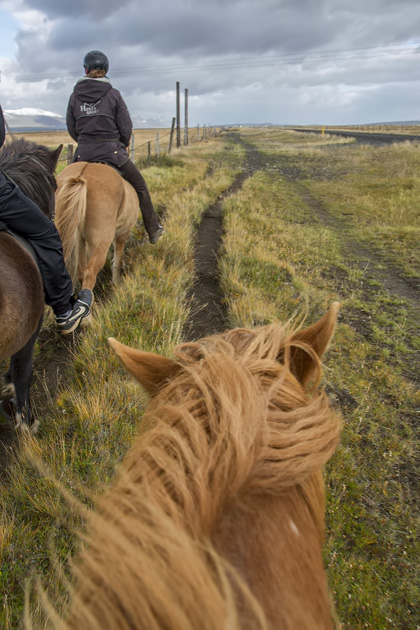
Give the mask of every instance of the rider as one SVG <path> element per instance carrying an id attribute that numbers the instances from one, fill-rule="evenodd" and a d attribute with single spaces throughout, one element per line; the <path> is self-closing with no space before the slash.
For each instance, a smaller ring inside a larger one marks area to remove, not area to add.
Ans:
<path id="1" fill-rule="evenodd" d="M 68 104 L 66 121 L 69 134 L 78 144 L 74 161 L 101 162 L 107 163 L 119 169 L 124 178 L 133 186 L 137 193 L 144 224 L 150 243 L 155 244 L 163 234 L 164 228 L 159 224 L 146 183 L 140 172 L 129 158 L 127 150 L 132 132 L 132 122 L 126 105 L 119 91 L 112 87 L 110 80 L 106 75 L 109 67 L 108 59 L 104 53 L 95 50 L 87 53 L 84 59 L 85 77 L 77 81 Z"/>
<path id="2" fill-rule="evenodd" d="M 92 292 L 88 289 L 81 290 L 76 300 L 72 293 L 72 283 L 64 262 L 61 239 L 53 222 L 45 216 L 35 203 L 24 194 L 21 189 L 0 170 L 0 219 L 9 229 L 26 239 L 32 246 L 36 254 L 39 268 L 43 282 L 46 302 L 52 307 L 56 318 L 56 323 L 63 334 L 69 334 L 77 328 L 83 318 L 89 315 L 92 301 Z M 5 124 L 2 110 L 0 105 L 0 148 L 3 144 L 5 139 Z"/>

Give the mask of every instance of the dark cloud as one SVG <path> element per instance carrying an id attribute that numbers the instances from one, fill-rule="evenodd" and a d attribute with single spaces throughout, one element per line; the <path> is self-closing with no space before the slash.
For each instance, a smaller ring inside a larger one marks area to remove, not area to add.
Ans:
<path id="1" fill-rule="evenodd" d="M 25 4 L 31 8 L 38 10 L 53 18 L 66 18 L 72 16 L 77 16 L 81 19 L 88 17 L 95 18 L 99 22 L 109 17 L 123 7 L 129 4 L 133 0 L 118 0 L 118 3 L 113 0 L 73 0 L 69 1 L 55 0 L 28 0 Z"/>
<path id="2" fill-rule="evenodd" d="M 415 0 L 231 0 L 148 0 L 22 0 L 26 7 L 43 12 L 46 20 L 42 27 L 27 28 L 17 35 L 19 74 L 35 81 L 48 80 L 46 87 L 38 90 L 40 102 L 47 103 L 46 109 L 65 109 L 68 96 L 77 77 L 83 75 L 82 59 L 88 50 L 101 49 L 110 59 L 110 77 L 127 99 L 130 108 L 139 119 L 171 119 L 173 112 L 173 90 L 178 79 L 196 98 L 191 115 L 228 118 L 236 113 L 252 120 L 252 111 L 275 122 L 276 115 L 283 120 L 289 115 L 314 123 L 317 116 L 342 117 L 343 122 L 373 114 L 374 103 L 386 119 L 390 117 L 400 91 L 409 94 L 414 83 L 420 79 L 418 57 L 411 51 L 391 47 L 418 42 L 420 27 L 420 4 Z M 388 91 L 396 97 L 385 98 Z"/>

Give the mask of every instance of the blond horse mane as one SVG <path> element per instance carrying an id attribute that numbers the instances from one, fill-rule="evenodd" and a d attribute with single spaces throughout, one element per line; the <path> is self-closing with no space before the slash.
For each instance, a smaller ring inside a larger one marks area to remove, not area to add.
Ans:
<path id="1" fill-rule="evenodd" d="M 244 628 L 241 619 L 245 608 L 250 628 L 268 628 L 263 610 L 239 573 L 216 550 L 213 540 L 218 520 L 233 502 L 239 505 L 244 498 L 280 495 L 299 484 L 322 537 L 323 505 L 312 482 L 334 451 L 339 438 L 340 420 L 330 407 L 325 393 L 316 391 L 322 368 L 314 342 L 277 324 L 256 330 L 238 329 L 197 342 L 181 344 L 175 351 L 175 361 L 132 350 L 113 340 L 111 344 L 129 371 L 137 376 L 153 395 L 142 422 L 150 429 L 140 434 L 123 462 L 113 488 L 97 501 L 97 509 L 91 513 L 86 547 L 75 566 L 76 587 L 72 595 L 70 613 L 66 622 L 55 618 L 54 627 L 100 630 L 128 629 L 215 630 Z M 149 376 L 139 375 L 143 367 Z"/>
<path id="2" fill-rule="evenodd" d="M 74 287 L 77 280 L 77 270 L 79 256 L 80 232 L 83 228 L 86 214 L 87 202 L 87 180 L 82 176 L 77 176 L 73 177 L 69 177 L 58 190 L 56 194 L 56 226 L 62 241 L 64 257 L 68 271 Z"/>

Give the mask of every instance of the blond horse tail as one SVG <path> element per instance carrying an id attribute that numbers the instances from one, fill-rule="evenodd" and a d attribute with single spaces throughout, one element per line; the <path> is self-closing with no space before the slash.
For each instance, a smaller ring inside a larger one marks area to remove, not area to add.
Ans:
<path id="1" fill-rule="evenodd" d="M 61 187 L 56 196 L 56 225 L 62 241 L 64 257 L 67 269 L 74 285 L 77 280 L 77 271 L 78 267 L 81 232 L 84 226 L 87 206 L 87 180 L 83 177 L 78 176 L 68 178 Z"/>

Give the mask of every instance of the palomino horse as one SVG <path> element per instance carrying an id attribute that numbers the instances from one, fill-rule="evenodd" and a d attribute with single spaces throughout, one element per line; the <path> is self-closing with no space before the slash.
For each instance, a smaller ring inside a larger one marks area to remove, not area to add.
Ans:
<path id="1" fill-rule="evenodd" d="M 13 392 L 16 396 L 15 422 L 18 427 L 23 420 L 35 430 L 30 404 L 30 391 L 34 346 L 42 321 L 44 310 L 44 291 L 40 273 L 33 257 L 28 251 L 16 238 L 5 231 L 1 231 L 0 239 L 0 361 L 11 357 L 10 367 L 4 378 L 5 384 L 1 393 L 2 398 L 10 398 Z M 21 139 L 5 144 L 0 152 L 0 169 L 51 219 L 54 208 L 54 194 L 57 186 L 54 173 L 63 145 L 54 151 L 40 145 Z"/>
<path id="2" fill-rule="evenodd" d="M 56 225 L 62 239 L 64 256 L 73 284 L 79 279 L 82 288 L 94 289 L 98 272 L 104 267 L 109 248 L 114 242 L 114 255 L 112 269 L 112 281 L 117 284 L 120 279 L 122 260 L 125 244 L 140 212 L 138 197 L 132 186 L 111 166 L 97 163 L 77 162 L 66 167 L 57 178 L 58 188 L 56 196 Z"/>
<path id="3" fill-rule="evenodd" d="M 114 487 L 98 500 L 97 510 L 90 513 L 87 547 L 82 551 L 75 569 L 76 582 L 66 622 L 54 618 L 58 628 L 93 630 L 183 630 L 258 629 L 316 630 L 333 628 L 332 611 L 321 552 L 324 533 L 324 489 L 322 468 L 332 455 L 339 439 L 340 419 L 330 407 L 325 392 L 318 388 L 321 372 L 321 359 L 331 340 L 336 323 L 338 304 L 334 304 L 321 320 L 308 328 L 293 332 L 276 323 L 256 330 L 239 329 L 178 346 L 175 360 L 130 348 L 110 338 L 110 343 L 123 365 L 153 397 L 143 418 L 149 430 L 140 434 L 123 462 Z"/>

